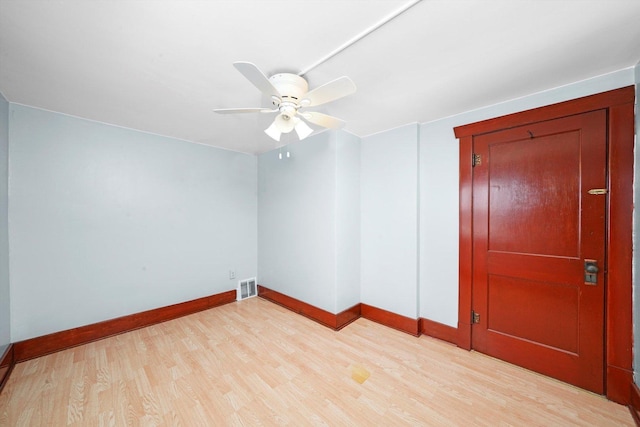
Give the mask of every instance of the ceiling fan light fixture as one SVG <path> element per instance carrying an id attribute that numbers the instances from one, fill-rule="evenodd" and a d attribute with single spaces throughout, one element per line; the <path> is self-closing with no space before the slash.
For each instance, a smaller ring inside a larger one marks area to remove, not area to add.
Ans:
<path id="1" fill-rule="evenodd" d="M 274 123 L 279 131 L 282 133 L 288 133 L 295 129 L 296 124 L 296 120 L 300 120 L 299 119 L 288 114 L 282 113 L 275 118 Z"/>
<path id="2" fill-rule="evenodd" d="M 331 102 L 356 92 L 356 85 L 345 75 L 309 91 L 307 80 L 299 74 L 281 73 L 267 77 L 256 65 L 249 62 L 241 61 L 233 64 L 236 69 L 264 95 L 270 98 L 272 104 L 277 108 L 235 108 L 217 109 L 213 111 L 220 114 L 241 113 L 278 113 L 273 122 L 264 132 L 273 139 L 279 142 L 283 133 L 289 133 L 295 129 L 300 140 L 305 139 L 315 131 L 299 118 L 305 118 L 309 123 L 323 127 L 336 129 L 344 126 L 345 122 L 337 118 L 318 112 L 300 112 L 300 108 L 313 107 Z"/>
<path id="3" fill-rule="evenodd" d="M 281 133 L 281 132 L 278 128 L 275 121 L 267 128 L 264 131 L 268 136 L 277 141 L 280 141 Z"/>
<path id="4" fill-rule="evenodd" d="M 295 127 L 295 130 L 300 140 L 302 140 L 309 136 L 312 132 L 313 134 L 313 129 L 308 126 L 304 121 L 298 118 L 298 122 Z"/>

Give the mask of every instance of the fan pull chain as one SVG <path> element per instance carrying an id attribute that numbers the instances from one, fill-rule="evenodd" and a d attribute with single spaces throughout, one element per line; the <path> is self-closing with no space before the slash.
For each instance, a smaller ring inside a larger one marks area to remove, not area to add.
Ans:
<path id="1" fill-rule="evenodd" d="M 283 158 L 282 146 L 279 151 L 279 155 L 278 156 L 280 160 L 284 159 Z M 290 158 L 291 156 L 290 150 L 289 152 L 287 149 L 285 156 L 287 157 L 285 158 Z"/>

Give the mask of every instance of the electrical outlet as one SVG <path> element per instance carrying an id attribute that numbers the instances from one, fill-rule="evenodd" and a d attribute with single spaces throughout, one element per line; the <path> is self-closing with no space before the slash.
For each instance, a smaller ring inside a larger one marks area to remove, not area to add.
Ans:
<path id="1" fill-rule="evenodd" d="M 235 271 L 233 270 L 229 270 L 229 279 L 231 280 L 235 279 L 236 275 L 235 276 Z"/>

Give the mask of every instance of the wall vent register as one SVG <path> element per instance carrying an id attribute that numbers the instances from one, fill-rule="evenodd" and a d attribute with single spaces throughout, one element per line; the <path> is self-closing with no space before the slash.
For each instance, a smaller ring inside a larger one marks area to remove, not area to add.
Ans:
<path id="1" fill-rule="evenodd" d="M 257 294 L 256 278 L 251 278 L 243 280 L 238 282 L 237 295 L 236 301 L 244 300 L 251 297 L 255 297 Z"/>

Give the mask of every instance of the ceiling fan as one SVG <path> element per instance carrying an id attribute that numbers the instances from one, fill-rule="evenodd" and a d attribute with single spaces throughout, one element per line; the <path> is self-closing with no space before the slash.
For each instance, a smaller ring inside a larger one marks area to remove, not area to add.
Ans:
<path id="1" fill-rule="evenodd" d="M 247 113 L 278 113 L 271 125 L 264 132 L 278 142 L 282 134 L 295 130 L 301 141 L 314 131 L 302 119 L 314 124 L 327 128 L 340 128 L 346 123 L 342 120 L 319 112 L 301 111 L 305 108 L 325 104 L 356 92 L 356 87 L 352 80 L 345 76 L 336 79 L 309 91 L 307 81 L 299 75 L 287 73 L 279 73 L 268 78 L 252 62 L 234 62 L 234 67 L 241 73 L 257 88 L 264 94 L 270 98 L 275 108 L 246 108 L 214 109 L 216 113 L 224 114 Z"/>

